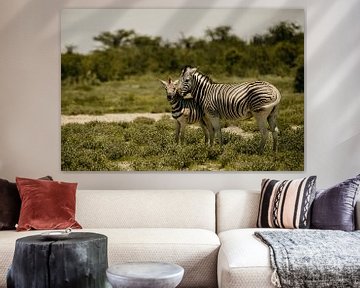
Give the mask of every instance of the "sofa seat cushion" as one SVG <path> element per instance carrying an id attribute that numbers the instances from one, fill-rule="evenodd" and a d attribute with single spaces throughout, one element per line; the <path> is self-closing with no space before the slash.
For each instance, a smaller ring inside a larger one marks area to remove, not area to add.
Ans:
<path id="1" fill-rule="evenodd" d="M 179 287 L 217 287 L 216 270 L 218 251 L 220 244 L 218 236 L 213 232 L 208 230 L 200 229 L 162 228 L 151 228 L 117 229 L 100 228 L 98 229 L 92 229 L 72 230 L 75 232 L 91 232 L 103 234 L 108 237 L 108 264 L 112 265 L 125 262 L 148 261 L 159 261 L 175 263 L 181 266 L 185 269 L 184 277 Z M 0 267 L 0 287 L 6 287 L 6 276 L 7 270 L 11 263 L 17 238 L 42 233 L 45 231 L 28 231 L 24 232 L 6 231 L 1 231 L 0 234 Z"/>
<path id="2" fill-rule="evenodd" d="M 221 246 L 218 259 L 218 278 L 219 288 L 256 287 L 272 288 L 274 287 L 271 283 L 272 270 L 270 266 L 270 257 L 269 248 L 260 240 L 254 236 L 254 231 L 270 230 L 274 229 L 256 228 L 250 228 L 248 229 L 237 229 L 221 232 L 219 235 Z"/>

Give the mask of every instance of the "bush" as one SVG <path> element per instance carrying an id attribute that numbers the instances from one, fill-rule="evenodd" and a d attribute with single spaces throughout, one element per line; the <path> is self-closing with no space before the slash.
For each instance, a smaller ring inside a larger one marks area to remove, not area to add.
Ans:
<path id="1" fill-rule="evenodd" d="M 301 64 L 296 70 L 295 78 L 294 83 L 294 91 L 299 93 L 303 93 L 304 91 L 304 64 Z"/>
<path id="2" fill-rule="evenodd" d="M 101 50 L 96 50 L 84 55 L 76 53 L 72 50 L 62 54 L 61 61 L 61 80 L 76 79 L 85 78 L 89 70 L 97 80 L 104 81 L 122 80 L 131 75 L 142 75 L 146 73 L 162 74 L 179 73 L 183 65 L 189 64 L 200 67 L 203 72 L 207 74 L 212 73 L 217 74 L 225 72 L 229 75 L 242 76 L 248 75 L 253 76 L 269 74 L 288 75 L 294 76 L 294 64 L 296 59 L 303 54 L 304 36 L 299 27 L 292 23 L 281 22 L 269 28 L 267 32 L 262 35 L 256 35 L 247 43 L 237 35 L 232 33 L 230 26 L 221 26 L 205 30 L 203 37 L 184 37 L 175 42 L 169 42 L 159 37 L 154 37 L 136 34 L 135 31 L 122 29 L 116 32 L 102 32 L 99 36 L 94 35 L 94 39 L 102 44 Z"/>

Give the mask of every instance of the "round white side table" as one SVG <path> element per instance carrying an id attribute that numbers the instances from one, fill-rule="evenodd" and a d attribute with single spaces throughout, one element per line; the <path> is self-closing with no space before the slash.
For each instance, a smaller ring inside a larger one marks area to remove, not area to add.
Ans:
<path id="1" fill-rule="evenodd" d="M 128 263 L 118 264 L 112 266 L 107 269 L 106 273 L 108 280 L 114 288 L 174 288 L 178 286 L 183 278 L 184 270 L 181 266 L 175 264 L 158 262 L 132 262 Z"/>

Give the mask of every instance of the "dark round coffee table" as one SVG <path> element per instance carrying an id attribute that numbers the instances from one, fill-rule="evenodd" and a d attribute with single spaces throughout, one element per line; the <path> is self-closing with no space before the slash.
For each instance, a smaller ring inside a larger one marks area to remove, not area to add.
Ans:
<path id="1" fill-rule="evenodd" d="M 180 284 L 185 270 L 180 266 L 175 264 L 158 262 L 135 262 L 131 263 L 119 264 L 109 267 L 106 272 L 108 280 L 114 288 L 175 288 Z"/>
<path id="2" fill-rule="evenodd" d="M 107 237 L 101 234 L 84 232 L 72 232 L 66 238 L 52 239 L 44 237 L 39 230 L 39 235 L 30 236 L 17 239 L 15 249 L 13 261 L 7 277 L 7 288 L 18 287 L 57 288 L 71 287 L 82 288 L 92 288 L 104 287 L 106 282 L 106 270 L 108 266 L 107 251 Z"/>

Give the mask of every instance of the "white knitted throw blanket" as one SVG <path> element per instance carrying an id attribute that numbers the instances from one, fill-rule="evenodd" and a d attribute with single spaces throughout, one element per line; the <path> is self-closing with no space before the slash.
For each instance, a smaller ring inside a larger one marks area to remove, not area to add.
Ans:
<path id="1" fill-rule="evenodd" d="M 291 230 L 267 231 L 255 232 L 255 236 L 259 238 L 270 247 L 271 265 L 273 270 L 272 281 L 275 287 L 292 288 L 312 287 L 316 288 L 329 287 L 360 287 L 360 230 L 352 232 L 325 230 L 296 229 L 298 230 Z"/>

